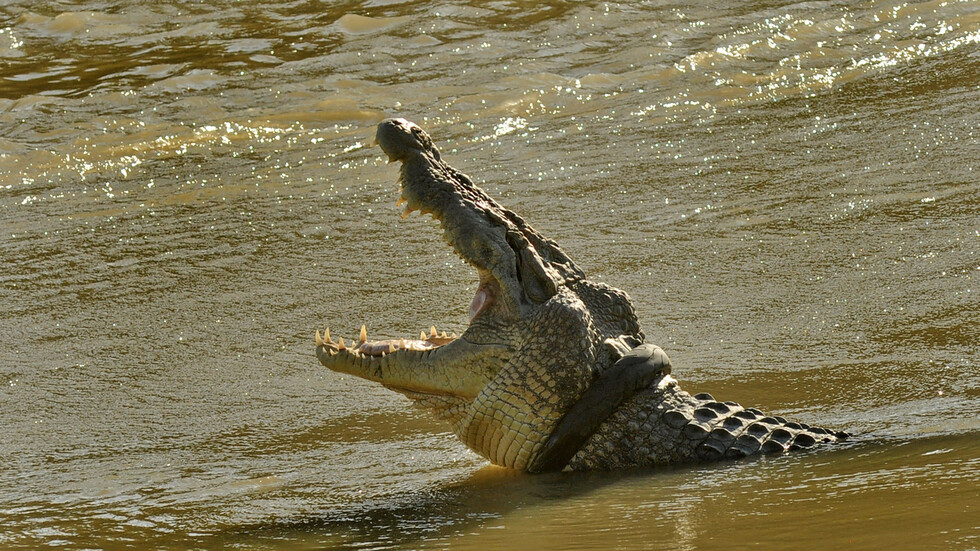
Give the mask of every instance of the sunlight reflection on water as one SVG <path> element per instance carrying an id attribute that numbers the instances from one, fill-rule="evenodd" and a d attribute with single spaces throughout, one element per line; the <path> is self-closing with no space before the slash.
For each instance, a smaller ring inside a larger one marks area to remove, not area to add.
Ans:
<path id="1" fill-rule="evenodd" d="M 207 4 L 175 1 L 129 5 L 7 3 L 0 15 L 0 283 L 3 294 L 0 364 L 0 424 L 5 428 L 0 546 L 111 547 L 137 541 L 154 546 L 512 547 L 516 545 L 711 549 L 739 541 L 770 545 L 975 548 L 976 438 L 980 194 L 977 187 L 980 18 L 976 2 L 691 6 L 620 3 L 454 4 Z M 842 449 L 749 462 L 647 472 L 524 477 L 488 467 L 436 421 L 389 391 L 323 371 L 312 356 L 312 332 L 327 322 L 348 336 L 365 321 L 385 337 L 416 335 L 422 326 L 462 332 L 478 276 L 444 245 L 430 219 L 398 217 L 396 172 L 371 144 L 375 122 L 393 114 L 417 121 L 432 135 L 446 159 L 563 246 L 592 277 L 629 291 L 649 339 L 668 349 L 684 387 L 865 435 Z"/>

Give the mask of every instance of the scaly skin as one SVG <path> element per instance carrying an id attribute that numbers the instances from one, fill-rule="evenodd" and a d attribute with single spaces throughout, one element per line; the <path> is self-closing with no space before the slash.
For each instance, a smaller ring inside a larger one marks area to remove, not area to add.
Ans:
<path id="1" fill-rule="evenodd" d="M 401 162 L 401 203 L 406 203 L 403 217 L 417 210 L 440 221 L 446 242 L 479 273 L 480 284 L 470 310 L 471 323 L 461 336 L 438 334 L 434 327 L 420 338 L 368 341 L 365 327 L 357 343 L 333 342 L 328 333 L 316 335 L 318 359 L 328 368 L 374 381 L 402 393 L 447 421 L 464 444 L 496 465 L 534 472 L 567 469 L 608 469 L 699 461 L 785 451 L 843 439 L 847 435 L 791 422 L 703 395 L 692 396 L 679 388 L 666 353 L 644 341 L 631 299 L 622 291 L 590 280 L 553 241 L 542 236 L 517 215 L 498 204 L 466 176 L 443 161 L 425 131 L 404 119 L 388 119 L 378 124 L 377 141 L 390 160 Z"/>

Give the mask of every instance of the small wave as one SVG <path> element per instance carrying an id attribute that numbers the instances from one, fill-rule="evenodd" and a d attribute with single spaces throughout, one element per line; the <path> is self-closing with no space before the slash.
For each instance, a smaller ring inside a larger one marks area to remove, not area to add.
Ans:
<path id="1" fill-rule="evenodd" d="M 401 25 L 410 19 L 406 16 L 392 17 L 370 17 L 353 14 L 345 14 L 335 22 L 335 26 L 344 33 L 357 34 L 371 33 L 389 29 Z"/>
<path id="2" fill-rule="evenodd" d="M 20 18 L 20 23 L 30 29 L 38 35 L 59 38 L 70 38 L 80 36 L 84 36 L 89 39 L 100 39 L 136 33 L 141 22 L 130 16 L 119 14 L 110 14 L 93 11 L 84 11 L 80 12 L 66 12 L 53 16 L 45 16 L 30 12 L 23 14 Z"/>
<path id="3" fill-rule="evenodd" d="M 179 92 L 187 90 L 203 90 L 217 86 L 230 79 L 227 76 L 220 75 L 214 71 L 206 70 L 192 70 L 186 74 L 167 78 L 156 82 L 150 85 L 149 88 L 169 92 Z"/>

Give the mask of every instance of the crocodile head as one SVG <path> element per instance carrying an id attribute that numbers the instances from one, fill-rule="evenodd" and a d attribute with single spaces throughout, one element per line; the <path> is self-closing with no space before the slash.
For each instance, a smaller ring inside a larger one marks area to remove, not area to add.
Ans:
<path id="1" fill-rule="evenodd" d="M 643 340 L 632 303 L 624 292 L 589 280 L 555 243 L 541 235 L 516 214 L 500 205 L 463 174 L 445 162 L 425 130 L 404 119 L 387 119 L 378 125 L 377 142 L 391 161 L 401 162 L 399 206 L 404 204 L 403 218 L 416 210 L 440 222 L 444 239 L 479 274 L 479 284 L 469 309 L 470 324 L 460 336 L 440 334 L 433 328 L 418 338 L 369 341 L 364 326 L 357 342 L 334 342 L 327 333 L 316 336 L 318 359 L 330 369 L 374 381 L 403 394 L 449 421 L 457 435 L 468 447 L 498 465 L 524 470 L 533 462 L 562 416 L 600 373 Z"/>

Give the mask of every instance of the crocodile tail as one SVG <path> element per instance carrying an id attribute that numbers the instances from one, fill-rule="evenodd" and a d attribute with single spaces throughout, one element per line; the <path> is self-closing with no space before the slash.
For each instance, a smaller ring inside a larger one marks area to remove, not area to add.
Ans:
<path id="1" fill-rule="evenodd" d="M 664 418 L 664 422 L 680 430 L 693 449 L 694 456 L 701 460 L 713 460 L 723 458 L 739 458 L 757 454 L 781 453 L 789 450 L 806 449 L 824 443 L 840 441 L 849 437 L 846 433 L 824 429 L 790 421 L 778 416 L 769 416 L 754 408 L 743 408 L 737 403 L 716 401 L 710 394 L 702 393 L 693 396 L 697 403 L 692 415 L 680 410 L 669 411 Z"/>

